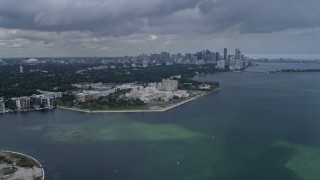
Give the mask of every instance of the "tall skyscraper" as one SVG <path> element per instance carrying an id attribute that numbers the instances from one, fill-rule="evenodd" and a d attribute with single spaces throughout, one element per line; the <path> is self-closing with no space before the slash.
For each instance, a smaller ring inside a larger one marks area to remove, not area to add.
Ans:
<path id="1" fill-rule="evenodd" d="M 215 64 L 216 61 L 216 53 L 214 52 L 211 53 L 212 60 Z"/>
<path id="2" fill-rule="evenodd" d="M 216 61 L 220 60 L 220 53 L 218 52 L 214 53 L 216 54 Z"/>
<path id="3" fill-rule="evenodd" d="M 226 48 L 224 48 L 224 60 L 227 61 L 228 59 L 228 49 Z"/>
<path id="4" fill-rule="evenodd" d="M 235 59 L 238 59 L 236 60 L 240 59 L 240 55 L 241 53 L 240 49 L 236 48 L 238 49 L 235 49 Z"/>

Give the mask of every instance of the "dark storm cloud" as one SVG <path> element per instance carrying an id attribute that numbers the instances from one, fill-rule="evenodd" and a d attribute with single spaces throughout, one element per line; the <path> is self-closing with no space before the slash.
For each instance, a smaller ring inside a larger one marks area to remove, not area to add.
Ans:
<path id="1" fill-rule="evenodd" d="M 148 18 L 167 16 L 182 9 L 194 8 L 199 0 L 178 0 L 174 1 L 168 0 L 155 0 L 151 1 L 143 0 L 120 0 L 116 1 L 106 0 L 59 0 L 55 1 L 47 0 L 23 0 L 25 1 L 16 0 L 0 1 L 0 26 L 6 28 L 29 29 L 33 30 L 52 31 L 89 30 L 87 31 L 100 32 L 106 34 L 116 35 L 119 34 L 129 34 L 138 32 L 147 25 L 146 23 Z"/>
<path id="2" fill-rule="evenodd" d="M 207 23 L 210 24 L 212 29 L 223 29 L 231 27 L 237 27 L 241 33 L 264 33 L 278 31 L 293 28 L 310 28 L 320 26 L 320 19 L 318 18 L 320 15 L 320 4 L 319 0 L 270 0 L 266 1 L 260 0 L 239 0 L 241 1 L 231 0 L 218 1 L 212 0 L 201 1 L 199 5 L 200 11 L 203 15 Z"/>
<path id="3" fill-rule="evenodd" d="M 320 52 L 318 47 L 320 28 L 320 0 L 0 0 L 0 53 L 10 56 L 12 52 L 19 52 L 23 55 L 31 56 L 36 54 L 42 56 L 50 54 L 55 56 L 65 55 L 69 56 L 73 55 L 77 56 L 80 52 L 86 55 L 106 55 L 105 52 L 115 55 L 136 54 L 143 52 L 157 52 L 161 49 L 169 51 L 173 50 L 183 52 L 190 50 L 212 47 L 219 48 L 228 47 L 233 48 L 240 47 L 244 50 L 250 50 L 254 53 L 281 51 L 282 47 L 286 46 L 285 53 L 298 52 Z"/>
<path id="4" fill-rule="evenodd" d="M 240 32 L 247 33 L 263 33 L 295 28 L 315 27 L 320 25 L 320 4 L 319 0 L 251 0 L 146 0 L 39 0 L 2 0 L 0 3 L 0 26 L 4 28 L 9 28 L 48 31 L 69 31 L 73 30 L 90 31 L 100 33 L 107 35 L 123 35 L 135 33 L 149 33 L 153 31 L 164 33 L 178 33 L 186 31 L 196 33 L 211 33 L 215 31 L 224 30 L 228 28 L 237 28 Z M 196 12 L 199 18 L 189 18 L 194 16 Z M 186 10 L 194 10 L 189 12 Z M 195 13 L 192 15 L 187 13 Z"/>

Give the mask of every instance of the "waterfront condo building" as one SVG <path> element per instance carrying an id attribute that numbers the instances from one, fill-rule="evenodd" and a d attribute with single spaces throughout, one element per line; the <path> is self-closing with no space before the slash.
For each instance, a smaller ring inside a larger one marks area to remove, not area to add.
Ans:
<path id="1" fill-rule="evenodd" d="M 4 99 L 2 98 L 0 98 L 0 113 L 5 113 L 5 106 Z"/>
<path id="2" fill-rule="evenodd" d="M 228 57 L 228 49 L 226 48 L 224 48 L 224 59 L 227 63 Z"/>
<path id="3" fill-rule="evenodd" d="M 30 103 L 30 98 L 28 97 L 20 97 L 15 99 L 17 110 L 20 110 L 25 108 L 29 108 L 31 104 Z"/>

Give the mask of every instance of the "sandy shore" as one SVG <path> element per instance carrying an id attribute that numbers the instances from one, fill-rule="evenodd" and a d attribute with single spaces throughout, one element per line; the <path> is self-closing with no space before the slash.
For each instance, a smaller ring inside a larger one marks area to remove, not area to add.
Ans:
<path id="1" fill-rule="evenodd" d="M 176 107 L 194 100 L 206 95 L 207 95 L 220 90 L 220 88 L 219 88 L 215 90 L 210 92 L 204 93 L 194 97 L 192 97 L 186 100 L 179 102 L 175 104 L 170 105 L 164 108 L 159 109 L 141 110 L 100 110 L 94 111 L 86 110 L 75 108 L 71 108 L 59 106 L 58 108 L 68 110 L 80 112 L 89 113 L 133 113 L 150 112 L 163 112 L 167 111 Z"/>
<path id="2" fill-rule="evenodd" d="M 2 152 L 2 154 L 7 155 L 14 154 L 26 157 L 37 163 L 39 167 L 29 168 L 15 167 L 18 169 L 17 172 L 16 172 L 9 177 L 4 179 L 13 180 L 22 179 L 20 180 L 28 179 L 33 179 L 35 175 L 37 177 L 41 176 L 41 179 L 44 180 L 44 176 L 45 176 L 44 170 L 42 164 L 34 158 L 25 154 L 20 153 L 16 152 L 8 151 L 0 151 L 0 155 Z"/>

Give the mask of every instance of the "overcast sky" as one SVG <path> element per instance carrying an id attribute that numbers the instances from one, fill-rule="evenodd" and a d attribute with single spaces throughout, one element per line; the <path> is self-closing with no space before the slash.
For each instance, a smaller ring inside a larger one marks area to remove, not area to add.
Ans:
<path id="1" fill-rule="evenodd" d="M 79 56 L 118 56 L 167 51 L 174 53 L 179 52 L 193 52 L 205 49 L 222 52 L 223 47 L 228 47 L 230 54 L 234 54 L 234 48 L 240 48 L 244 53 L 256 57 L 263 56 L 270 57 L 280 55 L 286 57 L 302 56 L 320 58 L 320 0 L 0 0 L 0 57 Z"/>

